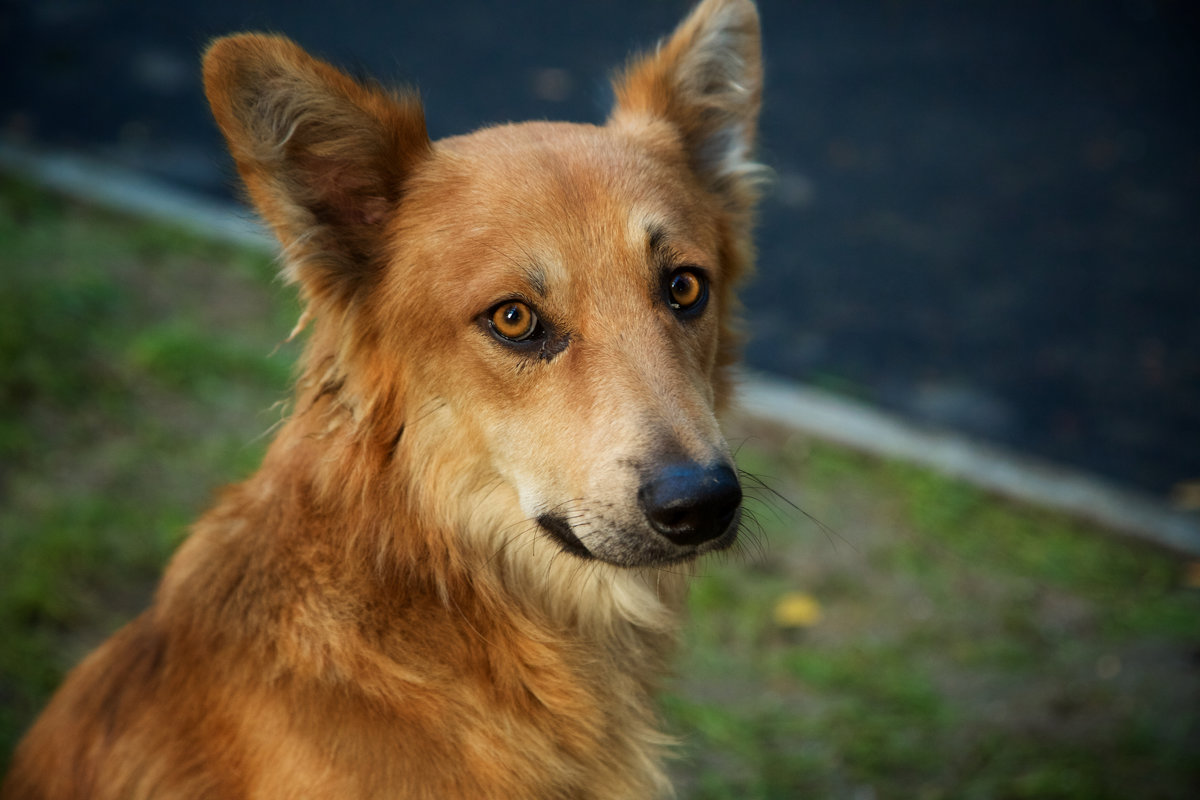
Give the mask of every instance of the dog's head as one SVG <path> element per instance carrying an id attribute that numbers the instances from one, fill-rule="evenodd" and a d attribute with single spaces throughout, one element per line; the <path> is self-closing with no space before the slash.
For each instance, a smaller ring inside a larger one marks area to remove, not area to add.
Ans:
<path id="1" fill-rule="evenodd" d="M 430 143 L 418 99 L 358 83 L 279 36 L 240 35 L 216 41 L 205 57 L 206 92 L 252 199 L 284 246 L 286 275 L 298 284 L 315 321 L 300 402 L 326 405 L 386 469 L 402 470 L 423 513 L 472 536 L 531 537 L 581 557 L 630 566 L 670 563 L 729 545 L 736 535 L 742 490 L 714 414 L 726 400 L 735 351 L 733 287 L 750 262 L 749 230 L 758 169 L 749 159 L 761 97 L 758 16 L 749 0 L 705 0 L 653 54 L 634 61 L 616 81 L 616 104 L 605 126 L 540 123 L 501 126 Z"/>

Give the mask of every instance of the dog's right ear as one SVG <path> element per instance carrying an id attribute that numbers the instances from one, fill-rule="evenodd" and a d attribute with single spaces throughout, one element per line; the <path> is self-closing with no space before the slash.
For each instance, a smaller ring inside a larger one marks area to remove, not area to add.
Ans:
<path id="1" fill-rule="evenodd" d="M 666 122 L 675 130 L 693 171 L 746 229 L 764 170 L 751 158 L 760 108 L 763 82 L 759 19 L 755 4 L 749 0 L 703 0 L 656 50 L 631 62 L 615 82 L 616 104 L 610 117 L 611 124 L 636 126 L 647 119 Z"/>
<path id="2" fill-rule="evenodd" d="M 244 33 L 216 40 L 204 55 L 203 70 L 207 97 L 251 198 L 284 247 L 286 278 L 299 283 L 308 300 L 320 303 L 346 301 L 368 281 L 381 262 L 385 240 L 384 225 L 414 167 L 432 152 L 421 105 L 415 94 L 395 94 L 359 83 L 330 65 L 312 57 L 285 37 Z"/>

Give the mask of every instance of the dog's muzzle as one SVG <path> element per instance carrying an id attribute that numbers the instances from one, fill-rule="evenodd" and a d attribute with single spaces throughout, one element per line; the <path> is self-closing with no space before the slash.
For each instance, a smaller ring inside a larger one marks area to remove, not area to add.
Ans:
<path id="1" fill-rule="evenodd" d="M 584 559 L 597 559 L 621 566 L 647 566 L 673 563 L 730 546 L 736 537 L 741 511 L 742 491 L 734 469 L 722 462 L 706 465 L 690 461 L 678 461 L 641 469 L 633 517 L 605 519 L 601 516 L 574 520 L 563 514 L 545 513 L 536 518 L 539 527 L 566 552 Z M 586 542 L 580 538 L 580 530 L 589 534 Z"/>

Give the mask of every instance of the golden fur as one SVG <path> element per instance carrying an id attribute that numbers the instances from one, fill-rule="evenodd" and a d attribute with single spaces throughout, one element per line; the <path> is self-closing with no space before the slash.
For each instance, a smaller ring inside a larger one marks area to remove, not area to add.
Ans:
<path id="1" fill-rule="evenodd" d="M 431 143 L 417 97 L 360 84 L 281 37 L 244 34 L 215 41 L 204 58 L 206 93 L 252 201 L 283 244 L 285 276 L 300 287 L 310 330 L 293 408 L 254 477 L 226 491 L 172 559 L 151 607 L 78 665 L 18 748 L 3 798 L 645 798 L 668 792 L 653 696 L 671 650 L 691 559 L 732 542 L 739 492 L 719 509 L 734 521 L 694 541 L 661 536 L 648 521 L 647 487 L 674 486 L 663 465 L 725 470 L 731 460 L 714 415 L 726 402 L 735 350 L 733 286 L 748 267 L 756 166 L 751 159 L 761 86 L 757 13 L 749 0 L 705 0 L 655 52 L 633 61 L 615 83 L 617 104 L 605 126 L 541 123 L 502 126 Z M 488 312 L 504 301 L 522 303 L 547 324 L 538 338 L 514 343 L 489 329 Z M 664 300 L 663 281 L 682 269 L 705 276 L 710 295 L 696 314 Z"/>

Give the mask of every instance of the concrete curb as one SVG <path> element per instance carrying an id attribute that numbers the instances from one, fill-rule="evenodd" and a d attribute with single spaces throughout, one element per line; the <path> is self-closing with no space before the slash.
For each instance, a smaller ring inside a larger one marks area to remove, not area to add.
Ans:
<path id="1" fill-rule="evenodd" d="M 922 428 L 862 404 L 772 377 L 747 373 L 741 388 L 741 406 L 752 418 L 884 458 L 915 463 L 1017 501 L 1054 510 L 1091 521 L 1115 531 L 1190 556 L 1200 556 L 1200 516 L 1177 511 L 1159 501 L 1086 474 L 1042 463 L 951 432 Z M 125 212 L 174 224 L 205 236 L 274 253 L 275 242 L 243 209 L 201 198 L 126 169 L 74 153 L 40 150 L 0 141 L 0 168 L 63 194 Z"/>
<path id="2" fill-rule="evenodd" d="M 1200 518 L 1175 510 L 1158 501 L 1081 472 L 1037 461 L 948 431 L 926 429 L 854 401 L 762 375 L 748 376 L 743 386 L 741 405 L 751 417 L 880 457 L 918 464 L 1001 496 L 1086 519 L 1126 535 L 1193 556 L 1200 556 Z"/>
<path id="3" fill-rule="evenodd" d="M 265 251 L 275 252 L 275 241 L 254 218 L 251 213 L 233 206 L 206 199 L 168 185 L 163 182 L 95 158 L 71 152 L 42 150 L 0 141 L 0 168 L 60 193 L 126 213 L 175 225 L 204 236 Z"/>

